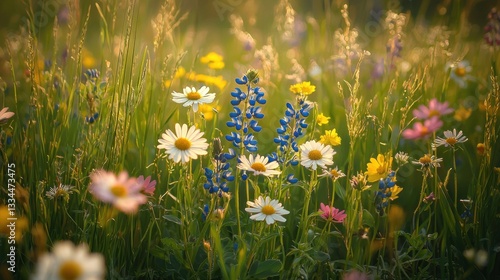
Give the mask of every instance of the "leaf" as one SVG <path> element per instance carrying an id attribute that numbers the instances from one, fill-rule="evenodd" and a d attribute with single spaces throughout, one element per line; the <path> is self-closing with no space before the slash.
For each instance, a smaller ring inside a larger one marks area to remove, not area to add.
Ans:
<path id="1" fill-rule="evenodd" d="M 337 231 L 332 231 L 328 234 L 335 237 L 336 237 L 340 239 L 343 239 L 344 237 L 341 232 Z"/>
<path id="2" fill-rule="evenodd" d="M 335 183 L 335 191 L 337 195 L 338 195 L 341 200 L 345 200 L 346 194 L 346 192 L 343 186 L 337 181 Z"/>
<path id="3" fill-rule="evenodd" d="M 267 278 L 269 277 L 278 276 L 280 271 L 282 267 L 282 262 L 279 260 L 274 259 L 270 259 L 261 262 L 257 261 L 252 264 L 249 271 L 248 276 L 256 278 Z"/>
<path id="4" fill-rule="evenodd" d="M 326 253 L 321 251 L 314 251 L 311 255 L 313 259 L 319 262 L 323 262 L 331 260 L 329 254 Z"/>
<path id="5" fill-rule="evenodd" d="M 363 209 L 363 215 L 362 219 L 363 225 L 369 226 L 370 227 L 374 227 L 375 225 L 375 220 L 372 215 L 367 209 Z"/>
<path id="6" fill-rule="evenodd" d="M 177 224 L 180 225 L 182 224 L 181 220 L 177 217 L 172 215 L 164 215 L 163 218 L 169 221 Z"/>

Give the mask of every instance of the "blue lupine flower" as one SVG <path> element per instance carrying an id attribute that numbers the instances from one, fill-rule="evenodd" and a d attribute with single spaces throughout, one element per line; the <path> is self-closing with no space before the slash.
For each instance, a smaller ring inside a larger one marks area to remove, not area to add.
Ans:
<path id="1" fill-rule="evenodd" d="M 85 121 L 90 124 L 94 123 L 97 119 L 99 117 L 99 113 L 95 112 L 97 113 L 92 114 L 94 115 L 88 116 L 85 117 Z"/>
<path id="2" fill-rule="evenodd" d="M 229 192 L 228 182 L 234 181 L 234 177 L 231 172 L 230 165 L 227 161 L 228 159 L 226 155 L 230 154 L 235 152 L 231 150 L 228 154 L 223 153 L 223 150 L 221 142 L 219 138 L 215 138 L 213 141 L 213 157 L 212 161 L 213 165 L 213 169 L 205 167 L 205 173 L 206 181 L 203 186 L 210 194 L 215 193 L 221 197 L 223 193 Z"/>
<path id="3" fill-rule="evenodd" d="M 203 208 L 202 215 L 202 220 L 205 221 L 206 221 L 206 219 L 209 213 L 209 205 L 207 204 L 205 204 Z"/>
<path id="4" fill-rule="evenodd" d="M 459 216 L 466 222 L 471 218 L 472 218 L 473 214 L 471 209 L 469 208 L 465 208 L 464 212 Z"/>
<path id="5" fill-rule="evenodd" d="M 468 222 L 469 219 L 473 217 L 472 208 L 472 200 L 468 199 L 460 199 L 460 200 L 463 204 L 465 208 L 464 212 L 459 216 L 464 220 L 464 222 Z"/>
<path id="6" fill-rule="evenodd" d="M 258 125 L 258 120 L 263 118 L 264 115 L 260 106 L 266 103 L 263 92 L 257 87 L 253 86 L 258 83 L 258 75 L 256 71 L 250 70 L 242 78 L 238 78 L 235 80 L 238 85 L 246 85 L 246 92 L 243 92 L 240 88 L 236 88 L 231 93 L 232 98 L 231 103 L 233 109 L 229 114 L 230 120 L 226 122 L 227 127 L 236 129 L 225 136 L 226 140 L 232 142 L 233 146 L 237 148 L 245 148 L 247 151 L 252 153 L 257 151 L 257 141 L 253 134 L 261 131 L 262 127 Z M 245 108 L 243 110 L 239 107 L 243 103 Z"/>
<path id="7" fill-rule="evenodd" d="M 379 187 L 375 194 L 376 209 L 380 216 L 384 216 L 384 208 L 388 207 L 389 198 L 391 197 L 392 193 L 390 189 L 396 185 L 396 184 L 395 180 L 394 182 L 395 172 L 391 170 L 385 179 L 380 179 L 379 182 Z"/>
<path id="8" fill-rule="evenodd" d="M 273 155 L 275 160 L 286 165 L 290 164 L 295 167 L 298 163 L 293 154 L 299 151 L 298 145 L 296 141 L 299 138 L 304 135 L 304 133 L 308 126 L 306 119 L 309 115 L 310 110 L 312 109 L 312 105 L 304 99 L 298 97 L 297 101 L 299 108 L 295 109 L 291 103 L 286 103 L 286 107 L 285 116 L 279 120 L 280 125 L 277 129 L 278 136 L 274 138 L 274 143 L 278 144 L 278 152 Z"/>
<path id="9" fill-rule="evenodd" d="M 291 184 L 294 184 L 298 182 L 299 180 L 296 178 L 295 178 L 293 174 L 289 174 L 287 177 L 287 181 Z"/>

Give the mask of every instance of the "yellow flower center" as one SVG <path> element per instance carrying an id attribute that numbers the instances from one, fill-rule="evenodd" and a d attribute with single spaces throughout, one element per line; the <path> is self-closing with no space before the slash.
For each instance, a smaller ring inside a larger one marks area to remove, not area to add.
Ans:
<path id="1" fill-rule="evenodd" d="M 430 157 L 428 156 L 430 155 L 425 155 L 419 159 L 419 162 L 422 164 L 430 164 L 432 161 Z"/>
<path id="2" fill-rule="evenodd" d="M 466 74 L 466 69 L 463 67 L 457 67 L 454 72 L 455 72 L 456 75 L 460 77 L 464 77 Z"/>
<path id="3" fill-rule="evenodd" d="M 202 97 L 201 96 L 198 92 L 191 92 L 187 94 L 188 101 L 189 100 L 198 100 Z"/>
<path id="4" fill-rule="evenodd" d="M 318 150 L 311 150 L 308 154 L 309 159 L 312 160 L 318 160 L 322 159 L 322 155 L 320 151 Z"/>
<path id="5" fill-rule="evenodd" d="M 176 140 L 174 144 L 177 149 L 182 151 L 187 150 L 191 147 L 191 143 L 188 139 L 181 137 Z"/>
<path id="6" fill-rule="evenodd" d="M 380 165 L 377 169 L 377 173 L 380 174 L 384 174 L 386 170 L 383 165 Z"/>
<path id="7" fill-rule="evenodd" d="M 266 171 L 266 167 L 264 166 L 265 165 L 259 162 L 256 162 L 252 164 L 251 167 L 253 170 L 261 172 L 265 172 Z"/>
<path id="8" fill-rule="evenodd" d="M 330 172 L 331 176 L 335 178 L 339 177 L 339 173 L 338 172 L 336 169 L 332 169 Z"/>
<path id="9" fill-rule="evenodd" d="M 56 191 L 54 196 L 57 197 L 65 196 L 67 193 L 67 191 L 62 188 L 58 188 Z"/>
<path id="10" fill-rule="evenodd" d="M 261 212 L 266 215 L 271 215 L 275 213 L 276 212 L 273 206 L 269 205 L 265 205 L 264 207 L 263 205 Z"/>
<path id="11" fill-rule="evenodd" d="M 59 275 L 60 279 L 67 280 L 73 280 L 78 278 L 82 275 L 83 271 L 83 270 L 80 264 L 74 261 L 69 260 L 71 261 L 67 261 L 62 264 L 59 270 Z"/>
<path id="12" fill-rule="evenodd" d="M 446 141 L 448 144 L 453 146 L 453 145 L 457 143 L 457 139 L 453 137 L 449 137 L 451 138 L 447 138 Z"/>
<path id="13" fill-rule="evenodd" d="M 439 116 L 441 115 L 439 111 L 435 110 L 430 110 L 429 113 L 429 118 L 433 117 L 434 116 Z"/>
<path id="14" fill-rule="evenodd" d="M 115 185 L 110 188 L 110 192 L 116 197 L 122 197 L 126 196 L 127 192 L 127 191 L 126 187 L 120 184 L 116 185 Z"/>
<path id="15" fill-rule="evenodd" d="M 427 135 L 429 131 L 428 131 L 427 127 L 422 127 L 421 132 L 420 130 L 420 135 L 423 136 Z"/>

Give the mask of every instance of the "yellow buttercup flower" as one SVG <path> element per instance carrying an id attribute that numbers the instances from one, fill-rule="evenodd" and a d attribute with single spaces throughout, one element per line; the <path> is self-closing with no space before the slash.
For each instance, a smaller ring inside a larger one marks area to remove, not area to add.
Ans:
<path id="1" fill-rule="evenodd" d="M 454 115 L 454 119 L 461 122 L 467 120 L 470 116 L 472 112 L 472 109 L 461 106 L 460 108 L 456 110 Z"/>
<path id="2" fill-rule="evenodd" d="M 204 83 L 208 85 L 213 85 L 217 87 L 221 90 L 227 85 L 227 81 L 221 76 L 213 76 L 202 74 L 196 74 L 192 76 L 188 76 L 188 79 L 195 81 Z"/>
<path id="3" fill-rule="evenodd" d="M 82 52 L 82 64 L 84 68 L 89 69 L 96 67 L 96 60 L 92 54 L 91 52 L 86 49 L 83 49 Z"/>
<path id="4" fill-rule="evenodd" d="M 298 83 L 291 86 L 290 87 L 290 91 L 296 94 L 305 95 L 309 95 L 316 91 L 315 90 L 316 87 L 309 82 L 301 82 L 303 83 Z"/>
<path id="5" fill-rule="evenodd" d="M 391 168 L 392 164 L 392 157 L 390 157 L 386 160 L 383 154 L 378 154 L 377 158 L 372 158 L 370 159 L 370 163 L 367 164 L 367 170 L 366 174 L 368 175 L 368 181 L 371 182 L 375 182 L 386 177 L 388 174 Z"/>
<path id="6" fill-rule="evenodd" d="M 221 107 L 219 106 L 214 106 L 207 104 L 200 104 L 199 107 L 199 111 L 203 114 L 204 118 L 206 121 L 210 121 L 214 118 L 214 114 L 215 114 L 214 110 L 219 111 L 220 111 Z"/>
<path id="7" fill-rule="evenodd" d="M 211 52 L 206 55 L 200 58 L 201 63 L 206 64 L 208 64 L 208 67 L 211 69 L 223 69 L 225 65 L 223 61 L 223 57 L 220 55 L 214 52 Z"/>
<path id="8" fill-rule="evenodd" d="M 318 126 L 322 126 L 324 124 L 328 124 L 330 117 L 327 117 L 322 113 L 318 115 L 317 114 L 316 121 L 318 125 Z"/>
<path id="9" fill-rule="evenodd" d="M 341 139 L 338 135 L 335 128 L 332 130 L 326 130 L 324 135 L 321 136 L 319 142 L 323 144 L 329 144 L 327 145 L 337 146 L 341 144 Z"/>
<path id="10" fill-rule="evenodd" d="M 181 66 L 177 68 L 174 74 L 174 79 L 182 78 L 186 73 L 186 71 L 184 67 Z"/>
<path id="11" fill-rule="evenodd" d="M 390 188 L 391 195 L 389 199 L 392 201 L 396 200 L 395 199 L 399 198 L 398 194 L 404 189 L 396 185 L 395 186 Z"/>

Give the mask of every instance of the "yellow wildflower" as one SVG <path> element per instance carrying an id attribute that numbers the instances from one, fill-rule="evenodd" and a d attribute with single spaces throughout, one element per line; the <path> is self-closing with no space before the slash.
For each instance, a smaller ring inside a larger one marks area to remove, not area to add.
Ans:
<path id="1" fill-rule="evenodd" d="M 395 199 L 399 198 L 398 194 L 404 189 L 396 185 L 395 186 L 390 188 L 391 195 L 389 199 L 392 201 L 396 200 Z"/>
<path id="2" fill-rule="evenodd" d="M 186 71 L 184 67 L 181 66 L 177 68 L 174 74 L 173 80 L 174 79 L 182 78 L 186 73 Z"/>
<path id="3" fill-rule="evenodd" d="M 207 54 L 207 55 L 200 58 L 201 63 L 206 64 L 208 64 L 208 67 L 211 69 L 223 69 L 225 65 L 223 61 L 223 57 L 220 55 L 214 52 L 211 52 Z"/>
<path id="4" fill-rule="evenodd" d="M 470 116 L 472 112 L 472 109 L 461 106 L 460 108 L 456 110 L 454 115 L 454 119 L 461 122 L 467 120 Z"/>
<path id="5" fill-rule="evenodd" d="M 204 83 L 208 85 L 213 85 L 217 87 L 221 90 L 226 86 L 227 83 L 228 82 L 224 80 L 222 76 L 213 76 L 202 74 L 198 74 L 194 73 L 194 75 L 190 76 L 188 76 L 188 79 L 195 81 Z"/>
<path id="6" fill-rule="evenodd" d="M 16 242 L 20 242 L 22 239 L 22 233 L 28 229 L 28 221 L 26 217 L 22 216 L 18 217 L 14 210 L 10 210 L 7 206 L 2 205 L 0 208 L 0 236 L 12 236 Z M 12 232 L 9 226 L 12 222 L 7 219 L 9 218 L 13 218 L 17 217 L 17 220 L 15 222 L 15 228 Z M 12 216 L 13 213 L 16 216 Z"/>
<path id="7" fill-rule="evenodd" d="M 390 207 L 388 215 L 389 225 L 391 230 L 388 232 L 392 233 L 397 230 L 401 229 L 405 221 L 405 214 L 404 209 L 400 206 L 394 204 Z M 391 238 L 394 234 L 390 234 Z"/>
<path id="8" fill-rule="evenodd" d="M 321 136 L 319 142 L 323 144 L 328 144 L 333 146 L 337 146 L 341 144 L 341 139 L 338 135 L 335 128 L 334 130 L 326 130 L 324 135 Z"/>
<path id="9" fill-rule="evenodd" d="M 203 115 L 205 120 L 210 121 L 214 118 L 214 114 L 215 114 L 214 110 L 219 111 L 220 111 L 221 107 L 217 105 L 218 106 L 213 106 L 209 104 L 200 104 L 199 106 L 199 110 Z"/>
<path id="10" fill-rule="evenodd" d="M 91 52 L 90 53 L 87 49 L 83 49 L 82 52 L 82 64 L 84 68 L 89 69 L 94 68 L 96 65 L 96 61 L 94 57 Z"/>
<path id="11" fill-rule="evenodd" d="M 324 124 L 328 124 L 330 117 L 327 117 L 322 113 L 318 115 L 317 114 L 316 121 L 319 126 L 322 126 Z"/>
<path id="12" fill-rule="evenodd" d="M 290 87 L 290 91 L 296 94 L 305 95 L 309 95 L 315 92 L 315 87 L 313 84 L 312 86 L 310 82 L 301 82 L 303 83 L 298 83 L 291 86 Z"/>
<path id="13" fill-rule="evenodd" d="M 371 182 L 375 182 L 386 177 L 387 177 L 392 165 L 392 157 L 389 157 L 387 161 L 384 156 L 385 155 L 379 154 L 378 154 L 377 158 L 372 158 L 370 159 L 370 163 L 367 164 L 367 170 L 366 174 L 368 175 L 368 181 Z"/>

